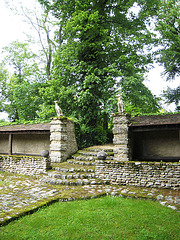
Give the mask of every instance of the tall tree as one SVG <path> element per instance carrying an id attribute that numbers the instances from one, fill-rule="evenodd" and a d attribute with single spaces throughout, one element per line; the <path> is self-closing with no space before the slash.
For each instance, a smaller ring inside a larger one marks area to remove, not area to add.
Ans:
<path id="1" fill-rule="evenodd" d="M 59 34 L 60 36 L 61 32 L 61 29 L 60 31 L 61 26 L 59 26 L 59 31 L 56 30 L 58 30 L 57 25 L 57 23 L 51 14 L 49 10 L 45 10 L 42 6 L 39 6 L 39 9 L 35 9 L 35 11 L 31 11 L 21 6 L 22 11 L 24 15 L 30 24 L 36 32 L 37 33 L 40 45 L 40 51 L 38 51 L 42 54 L 42 58 L 45 68 L 45 69 L 47 80 L 50 80 L 51 76 L 51 72 L 53 57 L 53 52 L 54 54 L 56 47 L 61 43 L 53 38 L 55 37 L 54 31 L 58 35 Z"/>
<path id="2" fill-rule="evenodd" d="M 31 120 L 36 118 L 37 114 L 38 106 L 40 102 L 39 94 L 39 90 L 40 84 L 42 80 L 41 74 L 38 68 L 38 64 L 36 62 L 36 55 L 31 52 L 28 48 L 28 46 L 26 43 L 22 43 L 15 41 L 8 46 L 4 48 L 3 54 L 5 54 L 4 60 L 1 64 L 1 72 L 0 76 L 1 90 L 1 97 L 0 95 L 1 103 L 1 111 L 5 111 L 9 114 L 9 118 L 14 121 L 17 120 Z M 9 69 L 12 73 L 11 74 L 4 68 L 8 68 L 9 65 Z"/>
<path id="3" fill-rule="evenodd" d="M 165 73 L 167 76 L 167 80 L 173 80 L 176 76 L 180 76 L 180 2 L 177 0 L 161 0 L 161 7 L 159 10 L 158 15 L 158 19 L 157 23 L 156 30 L 158 30 L 160 34 L 160 40 L 161 48 L 158 53 L 159 53 L 159 62 L 163 65 L 165 69 Z"/>
<path id="4" fill-rule="evenodd" d="M 123 92 L 122 96 L 125 106 L 126 112 L 134 116 L 139 115 L 154 113 L 157 113 L 160 109 L 160 98 L 155 97 L 147 87 L 143 84 L 144 78 L 143 76 L 139 76 L 135 77 L 133 76 L 129 76 L 131 77 L 125 77 L 122 82 L 122 86 Z"/>
<path id="5" fill-rule="evenodd" d="M 24 23 L 27 23 L 28 29 L 28 33 L 25 31 L 26 36 L 32 47 L 37 49 L 39 57 L 41 57 L 41 65 L 44 69 L 46 74 L 47 80 L 49 80 L 51 76 L 51 71 L 53 58 L 53 54 L 58 46 L 61 42 L 61 26 L 58 19 L 51 14 L 50 10 L 46 9 L 36 0 L 32 1 L 33 5 L 28 4 L 21 0 L 15 0 L 17 1 L 10 0 L 6 0 L 7 7 L 11 9 L 16 15 L 20 15 Z"/>
<path id="6" fill-rule="evenodd" d="M 165 97 L 166 101 L 166 103 L 170 104 L 173 103 L 175 104 L 176 108 L 175 110 L 178 112 L 180 111 L 180 86 L 176 87 L 178 88 L 173 88 L 173 89 L 169 87 L 165 90 L 163 92 L 163 96 Z"/>
<path id="7" fill-rule="evenodd" d="M 115 95 L 117 86 L 121 84 L 124 91 L 123 82 L 133 76 L 134 80 L 141 76 L 140 74 L 145 72 L 147 64 L 151 63 L 151 56 L 144 51 L 153 41 L 152 36 L 147 26 L 150 21 L 150 17 L 154 15 L 158 6 L 157 0 L 145 1 L 141 0 L 133 1 L 124 1 L 106 0 L 98 1 L 81 0 L 65 1 L 60 0 L 54 1 L 48 1 L 40 0 L 40 2 L 53 11 L 54 15 L 63 21 L 63 28 L 64 44 L 61 45 L 55 56 L 53 71 L 53 78 L 47 84 L 46 88 L 42 89 L 43 95 L 47 104 L 52 104 L 56 97 L 59 101 L 65 113 L 77 117 L 88 133 L 93 133 L 89 136 L 95 144 L 98 134 L 104 137 L 107 127 L 108 119 L 111 113 L 111 108 L 110 99 Z M 152 111 L 158 111 L 155 107 Z M 50 98 L 49 92 L 53 93 Z M 145 94 L 152 94 L 146 91 Z"/>
<path id="8" fill-rule="evenodd" d="M 157 23 L 156 30 L 158 30 L 160 34 L 160 50 L 157 52 L 158 56 L 158 62 L 162 65 L 163 65 L 165 69 L 164 74 L 166 77 L 167 81 L 174 80 L 177 78 L 175 77 L 180 77 L 180 2 L 177 0 L 161 0 L 161 6 L 158 12 L 158 19 Z M 168 103 L 170 103 L 174 102 L 178 111 L 179 107 L 179 103 L 180 99 L 179 94 L 178 95 L 180 86 L 179 86 L 175 89 L 168 88 L 167 91 L 164 91 L 164 96 L 166 99 Z"/>

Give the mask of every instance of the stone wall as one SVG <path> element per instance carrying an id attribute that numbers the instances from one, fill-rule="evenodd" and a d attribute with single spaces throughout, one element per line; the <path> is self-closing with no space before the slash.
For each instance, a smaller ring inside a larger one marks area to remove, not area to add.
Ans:
<path id="1" fill-rule="evenodd" d="M 34 175 L 42 173 L 45 173 L 50 167 L 50 159 L 48 158 L 41 157 L 27 156 L 5 155 L 1 155 L 0 158 L 0 170 L 2 171 L 16 173 L 26 175 Z"/>
<path id="2" fill-rule="evenodd" d="M 115 115 L 114 114 L 113 121 L 114 126 L 113 131 L 114 138 L 113 141 L 115 152 L 115 156 L 114 156 L 117 161 L 126 161 L 131 160 L 130 144 L 130 140 L 131 138 L 129 135 L 129 130 L 128 125 L 130 121 L 130 119 L 128 115 L 124 113 L 119 113 Z"/>
<path id="3" fill-rule="evenodd" d="M 50 156 L 51 162 L 61 162 L 65 161 L 73 154 L 78 150 L 77 144 L 75 136 L 74 122 L 64 117 L 56 117 L 52 119 L 50 129 Z"/>
<path id="4" fill-rule="evenodd" d="M 145 187 L 167 188 L 176 190 L 180 190 L 179 181 L 180 183 L 180 163 L 168 163 L 146 162 L 133 162 L 128 161 L 124 162 L 109 162 L 98 163 L 96 167 L 96 173 L 100 179 L 110 179 L 110 183 L 113 184 L 127 185 Z"/>

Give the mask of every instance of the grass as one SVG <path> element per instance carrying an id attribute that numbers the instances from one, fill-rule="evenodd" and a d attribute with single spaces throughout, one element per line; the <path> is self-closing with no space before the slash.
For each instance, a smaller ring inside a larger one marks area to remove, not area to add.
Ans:
<path id="1" fill-rule="evenodd" d="M 162 206 L 156 202 L 145 200 L 140 200 L 115 197 L 102 197 L 97 199 L 84 200 L 71 202 L 61 202 L 55 203 L 48 207 L 44 207 L 37 212 L 31 215 L 25 216 L 16 221 L 13 222 L 6 226 L 1 227 L 0 234 L 0 239 L 3 240 L 7 239 L 16 240 L 34 239 L 41 240 L 49 239 L 54 240 L 71 240 L 96 239 L 100 240 L 119 239 L 123 240 L 126 239 L 143 240 L 147 239 L 160 240 L 180 239 L 180 230 L 179 226 L 180 222 L 180 217 L 179 213 Z"/>

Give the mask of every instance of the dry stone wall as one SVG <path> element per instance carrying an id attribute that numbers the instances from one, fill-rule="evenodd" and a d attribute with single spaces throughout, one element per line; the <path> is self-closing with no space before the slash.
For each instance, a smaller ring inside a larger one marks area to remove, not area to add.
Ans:
<path id="1" fill-rule="evenodd" d="M 146 187 L 167 188 L 176 190 L 180 190 L 179 181 L 180 183 L 180 163 L 174 163 L 140 162 L 130 162 L 132 161 L 116 162 L 115 163 L 111 162 L 109 163 L 105 161 L 102 163 L 98 163 L 96 167 L 96 172 L 97 176 L 101 179 L 109 179 L 111 184 L 129 185 L 133 186 Z"/>
<path id="2" fill-rule="evenodd" d="M 48 158 L 31 156 L 27 156 L 1 155 L 0 158 L 0 170 L 2 171 L 16 173 L 26 175 L 34 175 L 44 173 L 50 168 L 50 159 Z"/>
<path id="3" fill-rule="evenodd" d="M 66 161 L 68 157 L 69 157 L 78 150 L 77 143 L 75 137 L 75 135 L 74 122 L 64 117 L 56 117 L 52 119 L 50 129 L 50 156 L 51 162 L 62 162 Z"/>
<path id="4" fill-rule="evenodd" d="M 126 161 L 131 160 L 130 145 L 130 140 L 128 126 L 130 119 L 128 115 L 124 113 L 119 113 L 115 115 L 114 114 L 113 121 L 114 126 L 113 131 L 114 138 L 113 141 L 115 152 L 115 159 L 118 161 Z"/>

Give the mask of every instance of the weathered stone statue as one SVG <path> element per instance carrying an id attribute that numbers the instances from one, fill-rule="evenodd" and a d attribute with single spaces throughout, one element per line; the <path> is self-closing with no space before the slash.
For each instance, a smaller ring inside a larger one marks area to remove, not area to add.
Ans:
<path id="1" fill-rule="evenodd" d="M 63 116 L 62 110 L 61 109 L 58 105 L 58 101 L 54 101 L 55 103 L 55 109 L 58 117 Z"/>
<path id="2" fill-rule="evenodd" d="M 121 95 L 121 93 L 120 93 L 117 95 L 115 96 L 118 97 L 118 113 L 123 113 L 124 111 L 124 107 Z"/>

